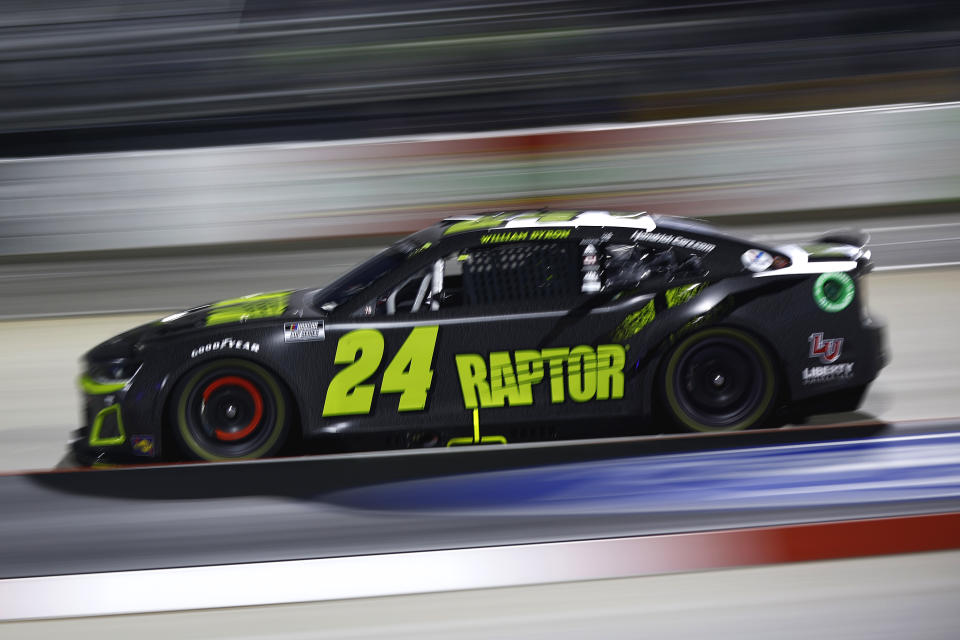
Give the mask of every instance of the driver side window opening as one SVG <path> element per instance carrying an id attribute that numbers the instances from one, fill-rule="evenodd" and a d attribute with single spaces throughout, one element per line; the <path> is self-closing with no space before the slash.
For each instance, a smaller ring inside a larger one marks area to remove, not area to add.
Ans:
<path id="1" fill-rule="evenodd" d="M 566 300 L 581 294 L 581 250 L 575 243 L 517 243 L 469 248 L 449 254 L 409 277 L 398 286 L 379 299 L 377 306 L 378 312 L 393 315 L 407 313 L 426 313 L 443 309 L 528 303 L 533 301 Z"/>
<path id="2" fill-rule="evenodd" d="M 545 300 L 575 296 L 580 293 L 580 279 L 579 254 L 574 243 L 520 243 L 478 248 L 472 251 L 461 262 L 463 273 L 462 279 L 465 302 L 471 305 L 492 305 L 535 300 Z"/>
<path id="3" fill-rule="evenodd" d="M 604 291 L 657 288 L 672 282 L 704 278 L 708 272 L 699 255 L 672 247 L 656 247 L 633 243 L 517 242 L 466 248 L 447 255 L 415 273 L 377 299 L 376 305 L 368 305 L 366 315 L 421 314 L 458 308 L 520 306 L 528 305 L 565 307 L 577 303 L 578 298 Z"/>

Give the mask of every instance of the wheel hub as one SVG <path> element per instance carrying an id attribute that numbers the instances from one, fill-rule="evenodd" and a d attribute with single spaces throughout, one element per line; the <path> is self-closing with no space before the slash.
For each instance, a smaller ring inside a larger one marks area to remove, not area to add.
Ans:
<path id="1" fill-rule="evenodd" d="M 201 422 L 208 435 L 220 441 L 231 442 L 246 438 L 256 431 L 263 415 L 263 400 L 260 392 L 255 385 L 245 378 L 237 376 L 224 376 L 213 381 L 203 390 L 200 414 Z"/>
<path id="2" fill-rule="evenodd" d="M 681 395 L 680 399 L 687 411 L 701 423 L 717 428 L 736 423 L 751 411 L 761 396 L 762 383 L 755 354 L 736 342 L 724 340 L 709 340 L 697 345 L 685 353 L 678 365 L 678 389 Z"/>

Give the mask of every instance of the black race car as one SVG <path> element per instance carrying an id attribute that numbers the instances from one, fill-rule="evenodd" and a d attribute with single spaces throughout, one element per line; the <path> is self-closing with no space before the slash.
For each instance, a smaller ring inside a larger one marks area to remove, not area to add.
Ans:
<path id="1" fill-rule="evenodd" d="M 731 431 L 784 421 L 784 416 L 854 409 L 885 362 L 883 329 L 866 311 L 862 278 L 872 268 L 866 238 L 851 232 L 828 235 L 810 244 L 773 247 L 720 232 L 704 222 L 640 213 L 521 211 L 448 219 L 403 239 L 324 288 L 261 294 L 199 306 L 116 336 L 86 353 L 82 378 L 86 419 L 71 445 L 81 463 L 194 459 L 215 460 L 257 458 L 285 452 L 464 445 L 659 432 L 672 428 L 700 431 Z"/>

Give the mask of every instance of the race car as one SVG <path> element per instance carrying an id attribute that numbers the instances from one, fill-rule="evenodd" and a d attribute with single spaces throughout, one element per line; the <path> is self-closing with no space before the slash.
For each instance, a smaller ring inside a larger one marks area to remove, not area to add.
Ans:
<path id="1" fill-rule="evenodd" d="M 84 394 L 85 422 L 71 441 L 75 457 L 83 464 L 170 460 L 238 460 L 309 451 L 468 445 L 658 433 L 676 429 L 703 432 L 742 430 L 816 412 L 853 410 L 886 361 L 884 329 L 865 308 L 863 278 L 873 267 L 865 236 L 854 232 L 831 233 L 809 244 L 774 247 L 723 232 L 705 222 L 638 212 L 542 211 L 501 212 L 447 219 L 404 238 L 325 287 L 257 294 L 191 308 L 116 336 L 86 353 L 80 384 Z"/>

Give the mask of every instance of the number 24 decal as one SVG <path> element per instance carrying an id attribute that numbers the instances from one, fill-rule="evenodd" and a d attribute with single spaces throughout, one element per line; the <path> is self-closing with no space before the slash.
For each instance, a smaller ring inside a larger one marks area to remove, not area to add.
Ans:
<path id="1" fill-rule="evenodd" d="M 375 374 L 383 359 L 385 344 L 382 333 L 374 329 L 362 329 L 349 332 L 338 340 L 334 363 L 347 365 L 335 375 L 328 386 L 323 408 L 323 416 L 357 415 L 370 413 L 376 384 L 365 382 Z M 438 326 L 424 326 L 413 329 L 385 369 L 380 387 L 380 393 L 400 393 L 398 412 L 424 410 L 433 376 L 432 363 L 438 332 Z"/>

